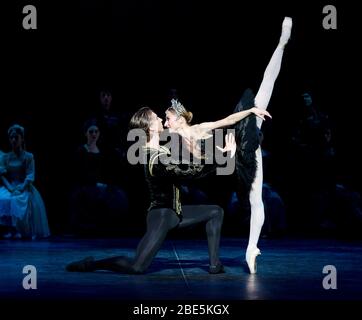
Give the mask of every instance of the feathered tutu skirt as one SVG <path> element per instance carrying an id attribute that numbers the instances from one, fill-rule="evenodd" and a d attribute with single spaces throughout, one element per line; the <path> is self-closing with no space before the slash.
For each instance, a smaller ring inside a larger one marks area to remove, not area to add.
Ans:
<path id="1" fill-rule="evenodd" d="M 236 190 L 239 200 L 241 201 L 245 200 L 245 196 L 248 199 L 252 184 L 255 178 L 257 168 L 256 151 L 260 144 L 260 131 L 256 123 L 256 116 L 253 114 L 234 124 L 236 142 L 237 146 L 236 153 L 236 175 L 237 185 Z M 239 102 L 235 108 L 233 113 L 249 109 L 255 106 L 255 102 L 254 101 L 255 97 L 251 89 L 246 89 L 243 94 Z"/>

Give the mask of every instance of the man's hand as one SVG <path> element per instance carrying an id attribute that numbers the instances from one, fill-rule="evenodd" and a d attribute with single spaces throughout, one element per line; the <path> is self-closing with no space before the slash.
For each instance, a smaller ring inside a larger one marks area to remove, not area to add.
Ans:
<path id="1" fill-rule="evenodd" d="M 230 133 L 225 136 L 225 146 L 226 147 L 222 148 L 218 146 L 217 145 L 218 150 L 222 151 L 220 152 L 225 152 L 230 151 L 231 153 L 231 158 L 233 158 L 235 154 L 236 150 L 236 144 L 234 135 L 231 133 Z"/>

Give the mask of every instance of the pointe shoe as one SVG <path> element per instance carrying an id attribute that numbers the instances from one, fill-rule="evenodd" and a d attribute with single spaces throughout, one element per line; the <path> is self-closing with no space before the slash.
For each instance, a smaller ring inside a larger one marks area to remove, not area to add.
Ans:
<path id="1" fill-rule="evenodd" d="M 71 263 L 66 266 L 66 270 L 70 272 L 89 272 L 93 271 L 91 267 L 91 265 L 94 261 L 94 258 L 92 257 L 87 257 L 83 259 L 78 261 L 76 261 Z"/>
<path id="2" fill-rule="evenodd" d="M 292 23 L 292 18 L 288 17 L 285 17 L 282 24 L 282 33 L 279 41 L 279 45 L 283 47 L 287 44 L 289 40 L 291 35 Z"/>
<path id="3" fill-rule="evenodd" d="M 250 274 L 255 274 L 257 270 L 257 266 L 256 259 L 258 255 L 261 255 L 261 253 L 258 247 L 246 252 L 246 261 L 249 268 Z"/>

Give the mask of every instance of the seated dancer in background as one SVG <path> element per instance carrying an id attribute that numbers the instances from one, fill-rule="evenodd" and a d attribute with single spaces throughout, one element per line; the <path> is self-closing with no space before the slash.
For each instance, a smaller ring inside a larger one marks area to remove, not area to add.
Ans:
<path id="1" fill-rule="evenodd" d="M 283 22 L 282 27 L 282 33 L 279 42 L 265 71 L 263 79 L 260 87 L 255 98 L 250 90 L 247 90 L 236 107 L 233 114 L 219 121 L 190 125 L 192 118 L 192 113 L 186 110 L 182 104 L 176 100 L 172 99 L 172 105 L 167 109 L 165 126 L 182 136 L 187 149 L 196 156 L 200 157 L 202 152 L 200 146 L 200 141 L 211 137 L 210 132 L 215 129 L 235 125 L 237 146 L 236 161 L 236 170 L 238 181 L 237 192 L 240 199 L 248 195 L 250 200 L 251 212 L 249 241 L 246 253 L 246 261 L 249 267 L 250 273 L 256 273 L 256 258 L 260 253 L 257 244 L 264 221 L 264 207 L 262 199 L 263 174 L 261 149 L 259 143 L 259 130 L 265 115 L 270 116 L 266 109 L 272 94 L 274 84 L 280 70 L 284 48 L 290 37 L 292 25 L 292 18 L 286 17 Z M 249 117 L 245 118 L 252 113 L 258 117 Z"/>
<path id="2" fill-rule="evenodd" d="M 205 172 L 202 164 L 181 164 L 176 161 L 161 161 L 170 155 L 170 151 L 165 147 L 160 146 L 160 134 L 163 130 L 162 120 L 149 107 L 144 107 L 135 113 L 130 122 L 130 129 L 142 129 L 147 136 L 146 143 L 143 147 L 142 153 L 145 157 L 144 166 L 145 177 L 149 190 L 151 203 L 147 216 L 147 229 L 146 233 L 138 245 L 134 259 L 121 256 L 97 260 L 92 257 L 68 264 L 66 268 L 69 271 L 85 272 L 99 270 L 108 270 L 122 273 L 139 274 L 145 272 L 158 252 L 168 232 L 176 227 L 181 228 L 200 223 L 205 223 L 207 236 L 210 262 L 209 273 L 214 274 L 225 272 L 219 258 L 219 250 L 220 236 L 223 219 L 223 209 L 215 205 L 181 206 L 178 180 L 201 177 Z M 236 150 L 236 144 L 233 136 L 229 135 L 225 137 L 226 146 L 221 151 L 233 156 Z"/>
<path id="3" fill-rule="evenodd" d="M 125 217 L 128 212 L 128 200 L 124 191 L 116 185 L 114 169 L 110 164 L 111 162 L 108 155 L 97 145 L 102 133 L 96 119 L 88 119 L 83 126 L 86 143 L 81 145 L 76 152 L 74 159 L 74 168 L 72 174 L 75 184 L 71 196 L 71 224 L 73 232 L 80 234 L 95 234 L 100 231 L 106 233 L 113 230 L 114 231 L 113 227 L 118 225 Z"/>
<path id="4" fill-rule="evenodd" d="M 12 147 L 11 151 L 3 155 L 0 170 L 0 178 L 4 184 L 0 188 L 0 221 L 13 228 L 13 234 L 10 232 L 4 235 L 5 239 L 13 237 L 18 239 L 25 237 L 33 239 L 38 238 L 48 237 L 50 234 L 45 207 L 41 196 L 33 184 L 35 179 L 35 167 L 33 154 L 25 151 L 24 129 L 22 126 L 15 124 L 8 129 L 8 133 L 9 141 Z"/>

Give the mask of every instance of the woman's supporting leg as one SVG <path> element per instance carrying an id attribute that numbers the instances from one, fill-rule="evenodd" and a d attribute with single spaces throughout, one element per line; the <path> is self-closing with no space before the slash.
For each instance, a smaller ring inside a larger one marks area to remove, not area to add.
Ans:
<path id="1" fill-rule="evenodd" d="M 262 197 L 263 177 L 261 148 L 259 147 L 256 152 L 257 167 L 255 180 L 252 185 L 249 197 L 251 212 L 250 225 L 250 229 L 248 245 L 246 252 L 246 260 L 251 274 L 252 273 L 256 273 L 256 257 L 261 253 L 257 247 L 258 242 L 263 224 L 265 219 L 264 208 Z"/>

